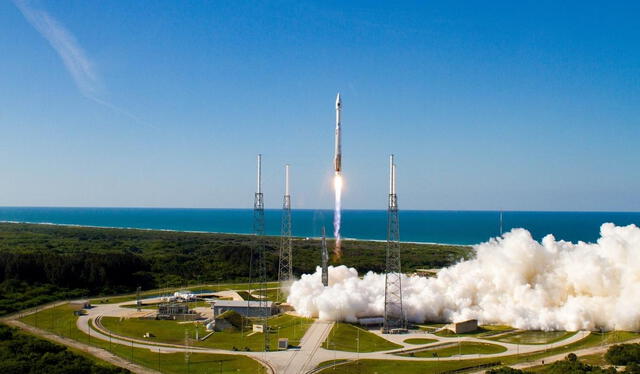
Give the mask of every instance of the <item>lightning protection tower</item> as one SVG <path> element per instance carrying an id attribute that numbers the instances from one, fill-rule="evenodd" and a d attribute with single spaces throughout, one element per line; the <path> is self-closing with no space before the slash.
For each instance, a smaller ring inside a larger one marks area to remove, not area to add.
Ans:
<path id="1" fill-rule="evenodd" d="M 254 200 L 254 218 L 253 222 L 254 228 L 254 233 L 256 237 L 257 267 L 256 277 L 258 289 L 262 290 L 266 290 L 267 279 L 266 264 L 266 248 L 264 242 L 265 221 L 264 216 L 264 206 L 263 195 L 261 187 L 261 163 L 262 155 L 259 154 L 257 160 L 257 189 Z M 268 324 L 269 312 L 267 297 L 259 297 L 259 324 L 263 325 L 264 345 L 265 351 L 269 351 L 269 331 Z M 252 271 L 250 268 L 250 278 Z"/>
<path id="2" fill-rule="evenodd" d="M 388 207 L 387 244 L 386 260 L 385 283 L 385 301 L 383 333 L 390 333 L 397 329 L 405 329 L 406 323 L 403 308 L 402 294 L 401 267 L 401 258 L 399 236 L 399 228 L 398 205 L 396 191 L 396 166 L 394 162 L 394 156 L 390 155 L 390 179 L 389 184 Z"/>
<path id="3" fill-rule="evenodd" d="M 291 219 L 291 202 L 289 190 L 289 165 L 285 165 L 285 190 L 282 213 L 280 250 L 279 257 L 279 268 L 278 279 L 279 283 L 278 294 L 278 301 L 280 296 L 280 291 L 284 285 L 293 279 L 292 268 L 293 258 L 292 254 Z"/>

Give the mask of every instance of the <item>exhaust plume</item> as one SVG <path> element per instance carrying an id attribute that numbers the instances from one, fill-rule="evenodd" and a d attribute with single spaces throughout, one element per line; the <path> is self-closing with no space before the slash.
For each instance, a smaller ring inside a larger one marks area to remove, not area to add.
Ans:
<path id="1" fill-rule="evenodd" d="M 610 223 L 601 225 L 600 236 L 596 243 L 572 243 L 556 239 L 550 234 L 537 243 L 526 229 L 514 229 L 502 236 L 474 246 L 475 258 L 442 269 L 435 278 L 403 276 L 403 304 L 409 321 L 420 323 L 426 321 L 455 322 L 476 318 L 483 324 L 503 324 L 522 329 L 545 330 L 592 330 L 597 329 L 640 330 L 640 229 L 634 225 L 620 227 Z M 320 267 L 314 274 L 306 274 L 292 284 L 288 300 L 300 314 L 325 320 L 340 320 L 355 322 L 358 317 L 384 315 L 384 275 L 370 272 L 359 278 L 356 269 L 339 266 L 329 268 L 329 287 L 322 287 Z"/>
<path id="2" fill-rule="evenodd" d="M 340 173 L 336 172 L 334 179 L 335 200 L 334 219 L 334 231 L 335 241 L 334 256 L 334 260 L 339 261 L 342 255 L 341 248 L 341 235 L 340 231 L 341 227 L 341 206 L 342 184 L 342 177 Z"/>

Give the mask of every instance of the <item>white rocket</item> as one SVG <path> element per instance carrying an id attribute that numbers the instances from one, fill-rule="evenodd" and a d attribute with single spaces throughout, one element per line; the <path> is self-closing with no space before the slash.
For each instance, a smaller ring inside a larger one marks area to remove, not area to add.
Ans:
<path id="1" fill-rule="evenodd" d="M 336 117 L 335 140 L 335 149 L 334 162 L 335 172 L 337 173 L 341 172 L 341 101 L 340 94 L 338 93 L 335 106 L 336 110 Z"/>

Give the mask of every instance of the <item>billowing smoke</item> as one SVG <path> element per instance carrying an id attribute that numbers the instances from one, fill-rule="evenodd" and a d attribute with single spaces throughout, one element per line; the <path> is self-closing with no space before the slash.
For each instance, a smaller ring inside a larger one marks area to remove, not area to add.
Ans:
<path id="1" fill-rule="evenodd" d="M 503 324 L 525 329 L 556 330 L 604 329 L 640 330 L 640 229 L 634 225 L 619 227 L 608 222 L 601 226 L 598 243 L 556 241 L 552 235 L 548 235 L 539 243 L 525 229 L 515 229 L 503 236 L 475 246 L 475 258 L 441 270 L 435 278 L 412 276 L 402 278 L 404 308 L 407 318 L 412 322 L 435 321 L 459 321 L 475 318 L 484 324 Z M 345 266 L 329 267 L 329 287 L 322 287 L 320 268 L 313 274 L 304 275 L 292 285 L 288 301 L 303 315 L 328 320 L 343 320 L 355 322 L 359 316 L 383 316 L 384 302 L 384 275 L 370 272 L 359 278 L 356 270 Z"/>

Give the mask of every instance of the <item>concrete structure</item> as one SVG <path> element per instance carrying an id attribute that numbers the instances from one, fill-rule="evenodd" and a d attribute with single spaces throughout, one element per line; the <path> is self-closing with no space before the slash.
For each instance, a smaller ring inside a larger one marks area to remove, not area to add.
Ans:
<path id="1" fill-rule="evenodd" d="M 212 303 L 213 315 L 215 317 L 229 310 L 232 310 L 246 317 L 253 317 L 270 316 L 278 313 L 278 308 L 272 301 L 246 301 L 224 300 L 218 300 Z"/>
<path id="2" fill-rule="evenodd" d="M 472 332 L 476 331 L 478 328 L 478 321 L 474 319 L 470 320 L 453 323 L 448 326 L 448 329 L 457 334 L 460 334 Z"/>
<path id="3" fill-rule="evenodd" d="M 226 319 L 218 318 L 213 321 L 213 323 L 211 323 L 206 327 L 210 330 L 221 332 L 233 328 L 233 325 L 228 321 Z"/>

